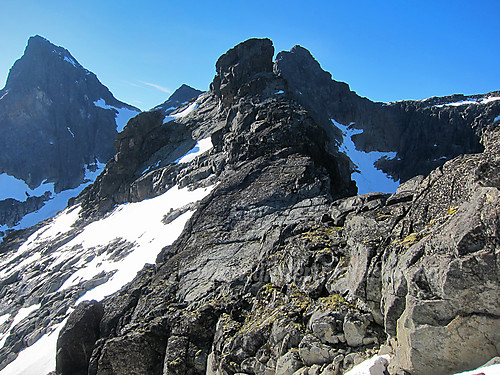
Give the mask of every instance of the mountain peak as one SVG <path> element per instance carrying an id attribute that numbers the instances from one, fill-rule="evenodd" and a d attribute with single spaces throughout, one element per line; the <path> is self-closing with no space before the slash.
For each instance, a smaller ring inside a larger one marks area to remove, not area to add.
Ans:
<path id="1" fill-rule="evenodd" d="M 22 57 L 16 61 L 10 70 L 5 88 L 2 92 L 8 92 L 0 104 L 0 122 L 2 126 L 2 137 L 0 137 L 0 148 L 13 151 L 0 154 L 0 171 L 25 181 L 32 189 L 45 180 L 56 183 L 56 190 L 63 190 L 80 185 L 85 173 L 83 164 L 90 164 L 96 161 L 105 162 L 114 154 L 113 143 L 117 130 L 123 127 L 117 125 L 116 118 L 119 109 L 125 108 L 136 114 L 138 110 L 117 100 L 107 88 L 101 84 L 95 75 L 83 67 L 65 48 L 57 46 L 37 34 L 29 39 Z M 37 134 L 36 142 L 32 140 L 32 134 Z"/>
<path id="2" fill-rule="evenodd" d="M 198 90 L 188 85 L 183 84 L 173 92 L 173 93 L 166 101 L 159 105 L 153 108 L 153 110 L 160 110 L 165 115 L 167 115 L 173 111 L 182 104 L 200 95 L 203 91 Z"/>
<path id="3" fill-rule="evenodd" d="M 28 45 L 43 44 L 52 44 L 49 40 L 37 34 L 38 35 L 31 36 L 28 40 Z"/>
<path id="4" fill-rule="evenodd" d="M 29 38 L 23 57 L 39 58 L 46 57 L 44 58 L 56 57 L 50 53 L 54 54 L 64 61 L 71 63 L 74 67 L 82 65 L 78 64 L 74 58 L 67 49 L 56 45 L 52 43 L 47 39 L 38 35 L 36 35 Z"/>
<path id="5" fill-rule="evenodd" d="M 5 88 L 10 90 L 15 89 L 25 90 L 31 87 L 45 87 L 51 83 L 46 78 L 50 76 L 57 77 L 70 77 L 72 82 L 78 80 L 77 76 L 82 77 L 92 74 L 81 66 L 68 50 L 62 47 L 53 44 L 48 40 L 38 35 L 29 38 L 26 48 L 22 57 L 15 62 L 10 71 L 7 80 Z"/>

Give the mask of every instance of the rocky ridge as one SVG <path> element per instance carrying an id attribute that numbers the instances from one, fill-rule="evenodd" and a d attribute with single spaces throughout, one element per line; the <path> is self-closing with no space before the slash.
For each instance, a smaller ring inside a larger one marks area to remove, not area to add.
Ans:
<path id="1" fill-rule="evenodd" d="M 326 125 L 332 118 L 345 125 L 361 131 L 352 137 L 356 148 L 365 152 L 376 151 L 396 152 L 397 156 L 389 160 L 380 160 L 376 165 L 397 180 L 404 182 L 418 174 L 424 175 L 441 166 L 448 160 L 465 153 L 476 153 L 484 150 L 480 140 L 484 128 L 495 122 L 500 121 L 500 91 L 479 95 L 464 95 L 458 94 L 445 97 L 435 97 L 424 100 L 409 100 L 387 103 L 373 102 L 356 94 L 346 83 L 333 80 L 330 73 L 324 71 L 307 50 L 299 46 L 295 46 L 289 51 L 280 52 L 277 56 L 274 68 L 275 73 L 285 78 L 289 86 L 289 95 L 313 114 L 317 121 Z M 341 134 L 337 133 L 339 141 Z"/>
<path id="2" fill-rule="evenodd" d="M 180 106 L 197 97 L 204 92 L 193 88 L 183 83 L 179 88 L 175 90 L 172 94 L 166 101 L 159 105 L 153 108 L 152 110 L 160 110 L 165 117 L 171 113 Z"/>
<path id="3" fill-rule="evenodd" d="M 467 104 L 457 113 L 474 112 L 476 117 L 468 126 L 481 135 L 484 152 L 456 157 L 427 175 L 410 178 L 393 194 L 374 193 L 358 196 L 350 177 L 352 162 L 337 149 L 343 134 L 331 124 L 330 118 L 349 124 L 348 114 L 317 111 L 299 100 L 285 66 L 296 66 L 294 53 L 285 65 L 280 53 L 273 64 L 274 50 L 270 41 L 253 39 L 236 46 L 219 59 L 211 90 L 166 116 L 158 111 L 144 113 L 131 120 L 116 142 L 117 153 L 100 177 L 53 224 L 73 214 L 65 230 L 40 225 L 10 238 L 0 248 L 2 253 L 16 255 L 3 265 L 1 297 L 10 305 L 1 305 L 0 314 L 9 314 L 1 329 L 10 330 L 0 354 L 3 367 L 14 359 L 19 349 L 35 342 L 37 338 L 50 336 L 51 326 L 59 336 L 57 371 L 62 374 L 77 373 L 102 374 L 124 373 L 153 374 L 342 374 L 368 357 L 379 354 L 377 365 L 393 374 L 449 374 L 474 367 L 499 354 L 498 286 L 498 155 L 499 133 L 493 118 L 499 106 L 494 102 Z M 86 257 L 126 258 L 140 244 L 124 237 L 93 246 L 75 240 L 91 226 L 110 220 L 127 207 L 161 198 L 176 189 L 205 190 L 204 198 L 162 213 L 160 233 L 172 231 L 168 225 L 189 214 L 186 225 L 173 242 L 161 241 L 155 265 L 146 266 L 127 287 L 97 302 L 79 304 L 64 327 L 69 310 L 79 298 L 113 280 L 119 271 L 104 271 L 78 279 Z M 38 314 L 29 315 L 20 326 L 12 324 L 21 307 L 37 306 Z M 344 104 L 358 102 L 345 85 L 332 83 Z M 53 261 L 54 255 L 74 251 L 80 255 Z M 455 105 L 436 108 L 441 113 L 455 113 Z M 39 251 L 42 255 L 40 262 L 29 259 Z M 209 142 L 211 146 L 204 150 L 201 145 Z M 184 162 L 190 153 L 197 156 Z M 447 99 L 431 99 L 445 104 Z"/>

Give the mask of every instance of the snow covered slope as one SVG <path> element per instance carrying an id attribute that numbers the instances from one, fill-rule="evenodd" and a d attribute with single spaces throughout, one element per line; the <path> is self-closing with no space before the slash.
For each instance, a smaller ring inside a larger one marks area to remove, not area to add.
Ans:
<path id="1" fill-rule="evenodd" d="M 28 213 L 13 225 L 4 224 L 0 225 L 0 234 L 13 230 L 25 229 L 35 225 L 44 220 L 53 217 L 67 206 L 68 200 L 76 196 L 86 187 L 92 183 L 104 168 L 104 164 L 98 162 L 96 166 L 87 166 L 85 170 L 85 178 L 83 183 L 79 186 L 73 189 L 69 189 L 56 193 L 54 187 L 54 183 L 43 183 L 35 189 L 30 189 L 28 185 L 23 181 L 11 176 L 4 174 L 0 174 L 0 200 L 10 199 L 14 199 L 20 202 L 25 202 L 29 196 L 35 196 L 46 195 L 47 199 L 41 207 L 32 212 Z M 0 243 L 3 236 L 0 235 Z"/>
<path id="2" fill-rule="evenodd" d="M 343 142 L 338 149 L 347 155 L 355 165 L 355 170 L 352 175 L 353 180 L 355 180 L 358 188 L 358 194 L 362 194 L 374 192 L 394 193 L 400 184 L 381 170 L 376 168 L 375 162 L 381 159 L 394 159 L 396 156 L 396 152 L 377 152 L 379 151 L 366 152 L 357 150 L 352 137 L 364 131 L 353 127 L 354 123 L 352 123 L 348 126 L 342 124 L 332 119 L 333 124 L 342 131 L 343 137 Z"/>
<path id="3" fill-rule="evenodd" d="M 213 187 L 208 187 L 191 190 L 187 187 L 180 189 L 175 186 L 158 197 L 140 202 L 120 205 L 101 220 L 85 224 L 81 223 L 80 206 L 69 207 L 35 232 L 14 252 L 0 256 L 0 279 L 26 278 L 25 291 L 22 296 L 11 295 L 7 292 L 0 305 L 0 344 L 2 348 L 7 340 L 16 340 L 16 336 L 20 334 L 33 337 L 17 358 L 2 370 L 0 374 L 43 374 L 55 370 L 56 337 L 75 305 L 85 300 L 100 300 L 113 293 L 132 280 L 147 263 L 153 264 L 160 250 L 174 241 L 179 235 L 193 212 L 194 204 L 210 192 Z M 35 321 L 37 313 L 48 315 L 46 326 L 35 329 L 31 323 Z"/>

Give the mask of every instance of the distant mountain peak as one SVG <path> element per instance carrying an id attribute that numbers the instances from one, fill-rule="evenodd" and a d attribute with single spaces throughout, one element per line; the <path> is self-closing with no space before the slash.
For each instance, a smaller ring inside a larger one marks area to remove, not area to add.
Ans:
<path id="1" fill-rule="evenodd" d="M 204 92 L 199 90 L 198 90 L 186 84 L 182 84 L 179 88 L 175 90 L 169 98 L 163 103 L 153 108 L 153 110 L 161 110 L 162 114 L 167 115 L 172 112 L 182 104 L 198 96 Z"/>
<path id="2" fill-rule="evenodd" d="M 140 112 L 138 109 L 116 99 L 106 86 L 100 83 L 96 75 L 85 69 L 67 49 L 53 44 L 45 38 L 37 35 L 29 39 L 22 57 L 16 61 L 10 70 L 5 88 L 0 91 L 0 174 L 9 177 L 11 182 L 19 184 L 23 181 L 28 192 L 42 185 L 52 185 L 49 190 L 56 194 L 64 190 L 82 187 L 88 180 L 89 166 L 107 162 L 114 154 L 113 144 L 117 133 L 122 130 L 129 118 Z M 16 223 L 26 214 L 39 209 L 43 202 L 32 200 L 30 205 L 17 201 L 11 204 L 24 208 L 17 208 L 15 217 L 2 217 L 4 210 L 0 209 L 0 232 L 3 224 Z M 9 196 L 0 194 L 0 201 Z M 7 187 L 0 186 L 0 193 Z"/>

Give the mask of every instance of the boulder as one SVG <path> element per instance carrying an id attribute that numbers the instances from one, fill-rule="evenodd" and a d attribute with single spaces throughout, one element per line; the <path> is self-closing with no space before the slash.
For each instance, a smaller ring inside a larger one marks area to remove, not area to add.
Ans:
<path id="1" fill-rule="evenodd" d="M 364 315 L 357 313 L 353 312 L 349 312 L 345 317 L 343 324 L 343 331 L 348 345 L 354 347 L 359 346 L 363 344 L 363 340 L 366 335 L 366 330 L 370 322 L 368 318 Z"/>
<path id="2" fill-rule="evenodd" d="M 300 359 L 299 355 L 294 351 L 290 351 L 278 359 L 276 367 L 275 375 L 292 375 L 298 370 L 303 367 L 303 363 Z"/>
<path id="3" fill-rule="evenodd" d="M 99 337 L 99 327 L 104 311 L 102 304 L 95 301 L 84 301 L 78 305 L 68 319 L 66 324 L 60 333 L 57 341 L 56 372 L 62 375 L 75 375 L 87 373 L 88 365 L 96 341 Z"/>
<path id="4" fill-rule="evenodd" d="M 327 345 L 321 343 L 316 337 L 311 335 L 308 335 L 304 337 L 299 345 L 299 354 L 301 359 L 306 365 L 310 366 L 316 364 L 323 364 L 328 363 L 332 361 L 336 354 L 334 349 Z"/>

